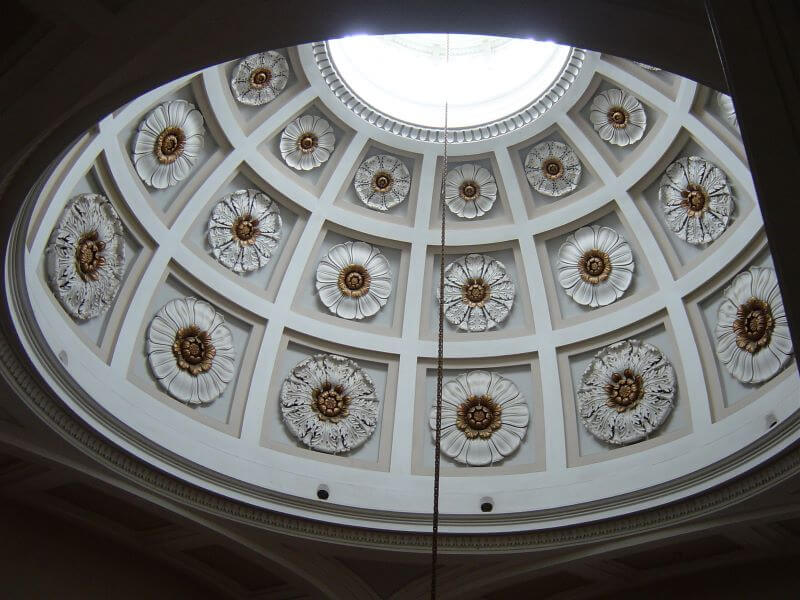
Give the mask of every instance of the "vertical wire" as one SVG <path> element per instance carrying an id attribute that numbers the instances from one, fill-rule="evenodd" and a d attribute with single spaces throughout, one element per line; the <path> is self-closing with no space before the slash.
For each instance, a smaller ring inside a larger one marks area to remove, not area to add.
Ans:
<path id="1" fill-rule="evenodd" d="M 438 318 L 438 342 L 437 365 L 436 410 L 433 509 L 431 575 L 431 600 L 435 600 L 437 589 L 437 569 L 438 547 L 440 473 L 441 435 L 442 392 L 443 386 L 443 354 L 445 250 L 446 229 L 445 224 L 445 180 L 448 168 L 448 110 L 447 89 L 445 89 L 444 118 L 444 140 L 443 165 L 440 194 L 441 224 Z M 448 33 L 446 38 L 445 69 L 449 67 L 450 38 Z M 445 85 L 447 85 L 447 75 L 445 75 Z"/>

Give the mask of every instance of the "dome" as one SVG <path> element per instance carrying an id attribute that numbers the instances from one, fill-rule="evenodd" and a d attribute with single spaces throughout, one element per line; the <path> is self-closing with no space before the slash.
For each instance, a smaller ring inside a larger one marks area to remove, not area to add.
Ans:
<path id="1" fill-rule="evenodd" d="M 773 457 L 797 438 L 797 428 L 771 428 L 795 416 L 797 371 L 784 337 L 785 319 L 750 172 L 737 126 L 716 91 L 674 74 L 598 52 L 527 41 L 469 36 L 452 44 L 453 62 L 493 54 L 511 68 L 504 53 L 534 44 L 533 66 L 509 86 L 503 93 L 474 96 L 454 118 L 445 172 L 442 121 L 418 111 L 442 98 L 384 88 L 384 99 L 370 95 L 390 55 L 441 58 L 441 41 L 423 35 L 311 43 L 245 57 L 181 77 L 128 102 L 84 134 L 49 168 L 16 221 L 7 272 L 17 329 L 38 372 L 62 402 L 93 430 L 156 469 L 229 502 L 340 526 L 410 533 L 429 531 L 434 450 L 430 422 L 436 386 L 439 192 L 447 194 L 445 394 L 450 405 L 442 464 L 441 508 L 444 532 L 482 534 L 537 532 L 667 505 L 711 488 Z M 361 43 L 376 44 L 389 54 L 364 52 Z"/>

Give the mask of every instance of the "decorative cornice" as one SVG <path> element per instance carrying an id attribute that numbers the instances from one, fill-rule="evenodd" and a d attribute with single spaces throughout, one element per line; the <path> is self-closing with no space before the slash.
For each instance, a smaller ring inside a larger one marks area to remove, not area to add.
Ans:
<path id="1" fill-rule="evenodd" d="M 329 53 L 327 42 L 313 42 L 311 46 L 315 61 L 323 79 L 338 100 L 355 114 L 369 123 L 381 129 L 409 139 L 433 142 L 444 142 L 444 129 L 417 125 L 399 120 L 374 108 L 354 93 L 340 75 Z M 566 94 L 567 90 L 577 77 L 586 57 L 586 51 L 573 47 L 561 73 L 549 89 L 526 107 L 501 119 L 470 127 L 450 128 L 448 142 L 455 143 L 475 142 L 492 138 L 511 132 L 532 122 L 540 117 Z"/>

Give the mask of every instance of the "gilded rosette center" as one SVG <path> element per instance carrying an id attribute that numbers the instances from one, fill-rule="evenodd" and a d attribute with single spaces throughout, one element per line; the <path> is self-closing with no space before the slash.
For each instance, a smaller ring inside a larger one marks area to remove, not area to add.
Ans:
<path id="1" fill-rule="evenodd" d="M 195 376 L 210 370 L 217 351 L 212 343 L 210 335 L 195 325 L 191 325 L 177 330 L 172 349 L 179 368 Z"/>
<path id="2" fill-rule="evenodd" d="M 584 253 L 580 258 L 578 264 L 579 274 L 584 281 L 591 284 L 597 284 L 606 280 L 609 276 L 612 270 L 612 266 L 611 261 L 607 253 L 597 249 L 593 249 Z"/>
<path id="3" fill-rule="evenodd" d="M 751 298 L 746 302 L 738 307 L 736 318 L 733 323 L 733 330 L 736 335 L 736 342 L 738 347 L 751 353 L 757 352 L 769 344 L 771 336 L 775 323 L 770 305 L 765 301 L 755 298 Z"/>
<path id="4" fill-rule="evenodd" d="M 309 153 L 313 152 L 316 148 L 318 144 L 318 138 L 312 133 L 305 133 L 298 138 L 297 145 L 299 150 L 304 153 Z"/>
<path id="5" fill-rule="evenodd" d="M 554 157 L 551 157 L 542 162 L 542 173 L 544 177 L 552 181 L 563 177 L 564 173 L 564 166 L 561 160 Z"/>
<path id="6" fill-rule="evenodd" d="M 613 106 L 609 109 L 608 114 L 609 122 L 614 128 L 619 129 L 626 127 L 629 119 L 629 114 L 623 107 L 617 106 Z"/>
<path id="7" fill-rule="evenodd" d="M 234 238 L 242 245 L 248 245 L 253 243 L 259 234 L 259 221 L 248 214 L 249 215 L 244 215 L 236 219 L 231 227 L 231 231 Z"/>
<path id="8" fill-rule="evenodd" d="M 366 294 L 369 290 L 371 278 L 368 272 L 363 266 L 359 265 L 351 264 L 341 270 L 338 279 L 338 286 L 341 292 L 346 295 L 354 298 L 358 298 Z"/>
<path id="9" fill-rule="evenodd" d="M 462 199 L 469 201 L 474 200 L 479 196 L 480 192 L 480 187 L 475 181 L 467 180 L 462 183 L 459 188 L 459 194 Z"/>
<path id="10" fill-rule="evenodd" d="M 456 423 L 457 427 L 464 432 L 467 438 L 473 439 L 479 437 L 485 439 L 491 437 L 492 433 L 502 426 L 502 407 L 493 400 L 491 396 L 487 395 L 476 396 L 472 395 L 459 405 L 457 410 Z"/>
<path id="11" fill-rule="evenodd" d="M 685 189 L 680 192 L 683 199 L 683 204 L 686 208 L 690 217 L 701 215 L 704 210 L 706 210 L 708 203 L 708 195 L 705 189 L 700 185 L 693 183 L 689 183 Z"/>
<path id="12" fill-rule="evenodd" d="M 384 171 L 379 171 L 373 176 L 372 183 L 372 187 L 375 192 L 386 193 L 390 191 L 393 185 L 394 181 L 393 177 L 388 173 Z"/>
<path id="13" fill-rule="evenodd" d="M 83 281 L 97 281 L 99 277 L 98 270 L 105 265 L 105 259 L 101 254 L 106 246 L 103 241 L 98 239 L 98 233 L 94 230 L 83 235 L 78 242 L 76 249 L 75 256 L 78 274 Z"/>
<path id="14" fill-rule="evenodd" d="M 314 388 L 312 392 L 313 401 L 312 405 L 312 409 L 318 416 L 321 420 L 335 423 L 348 416 L 349 412 L 348 408 L 351 402 L 351 398 L 344 393 L 344 388 L 340 385 L 333 385 L 326 381 L 320 388 Z"/>
<path id="15" fill-rule="evenodd" d="M 472 307 L 483 307 L 491 296 L 491 290 L 489 285 L 485 283 L 482 278 L 469 278 L 462 287 L 462 296 L 465 303 Z"/>
<path id="16" fill-rule="evenodd" d="M 267 68 L 258 68 L 253 71 L 250 77 L 250 86 L 254 89 L 262 89 L 268 85 L 272 78 L 272 71 Z"/>
<path id="17" fill-rule="evenodd" d="M 611 408 L 615 409 L 619 412 L 623 412 L 634 407 L 642 397 L 644 392 L 642 376 L 629 369 L 625 369 L 623 373 L 615 372 L 612 374 L 610 383 L 606 385 L 606 391 L 608 395 L 607 405 Z"/>
<path id="18" fill-rule="evenodd" d="M 168 127 L 161 132 L 157 138 L 155 144 L 155 153 L 159 162 L 163 164 L 170 164 L 177 160 L 183 152 L 186 138 L 185 134 L 180 127 Z"/>

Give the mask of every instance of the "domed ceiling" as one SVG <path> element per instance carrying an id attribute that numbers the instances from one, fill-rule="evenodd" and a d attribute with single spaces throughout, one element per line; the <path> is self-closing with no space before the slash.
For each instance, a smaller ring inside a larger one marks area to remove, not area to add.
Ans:
<path id="1" fill-rule="evenodd" d="M 798 397 L 787 324 L 730 98 L 663 70 L 578 48 L 477 36 L 451 37 L 451 78 L 435 79 L 443 57 L 440 36 L 395 36 L 307 44 L 221 64 L 173 81 L 121 107 L 78 140 L 44 176 L 18 220 L 8 270 L 18 326 L 31 358 L 54 391 L 92 428 L 156 468 L 231 499 L 293 515 L 376 529 L 425 531 L 429 528 L 434 450 L 431 426 L 436 386 L 440 189 L 446 196 L 445 368 L 441 509 L 445 531 L 487 533 L 521 531 L 590 521 L 663 504 L 704 490 L 770 458 L 797 438 L 797 430 L 772 427 L 793 417 Z M 420 82 L 380 59 L 393 56 L 428 67 Z M 442 88 L 453 109 L 445 173 Z"/>

